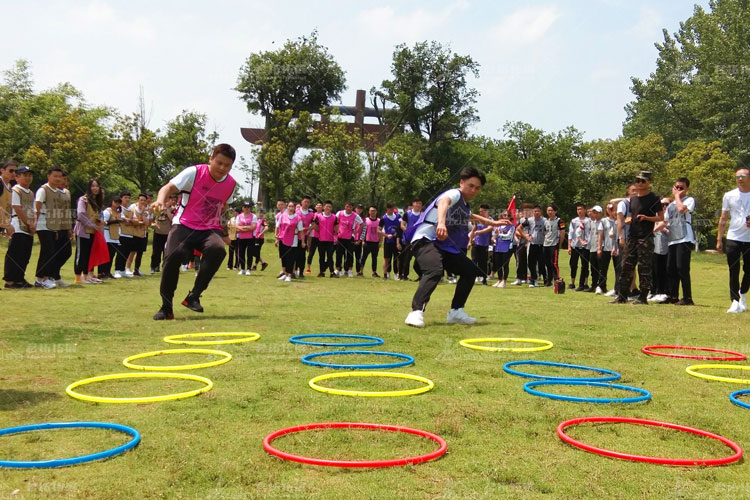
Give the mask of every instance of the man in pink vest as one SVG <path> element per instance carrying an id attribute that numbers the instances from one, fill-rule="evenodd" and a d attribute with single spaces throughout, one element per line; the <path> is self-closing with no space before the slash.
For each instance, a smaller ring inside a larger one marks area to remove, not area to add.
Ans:
<path id="1" fill-rule="evenodd" d="M 236 156 L 234 148 L 227 144 L 219 144 L 214 148 L 208 164 L 195 165 L 184 169 L 159 190 L 157 200 L 151 205 L 154 210 L 163 210 L 171 193 L 181 193 L 180 200 L 166 243 L 160 291 L 162 299 L 161 309 L 154 315 L 154 320 L 173 319 L 173 297 L 177 286 L 181 264 L 196 250 L 202 254 L 202 262 L 192 289 L 181 304 L 196 312 L 204 312 L 199 300 L 201 294 L 208 286 L 213 276 L 220 266 L 226 254 L 225 245 L 229 243 L 222 234 L 221 215 L 234 191 L 237 182 L 229 174 Z"/>

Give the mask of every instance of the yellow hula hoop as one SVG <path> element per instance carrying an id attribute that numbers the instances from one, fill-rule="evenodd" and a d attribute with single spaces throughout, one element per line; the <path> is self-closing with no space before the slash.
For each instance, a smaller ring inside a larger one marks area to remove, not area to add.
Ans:
<path id="1" fill-rule="evenodd" d="M 529 352 L 542 351 L 550 349 L 555 345 L 548 340 L 528 338 L 470 338 L 470 339 L 459 340 L 459 344 L 465 347 L 472 349 L 490 351 L 523 352 Z M 475 345 L 473 344 L 477 342 L 523 342 L 539 344 L 544 344 L 537 347 L 498 347 Z"/>
<path id="2" fill-rule="evenodd" d="M 260 334 L 253 332 L 215 332 L 211 333 L 196 333 L 173 335 L 164 337 L 163 341 L 173 344 L 194 345 L 211 345 L 230 344 L 243 343 L 255 341 L 260 338 Z M 238 337 L 240 338 L 221 340 L 181 340 L 189 338 L 199 338 L 202 337 Z"/>
<path id="3" fill-rule="evenodd" d="M 121 373 L 97 376 L 77 381 L 69 385 L 66 389 L 66 393 L 73 398 L 85 401 L 103 403 L 138 404 L 183 399 L 207 392 L 212 389 L 214 384 L 210 379 L 196 375 L 177 373 L 162 373 L 150 372 L 146 373 L 134 372 L 129 372 L 125 373 Z M 77 387 L 97 382 L 122 379 L 128 379 L 130 378 L 170 378 L 190 380 L 205 383 L 204 387 L 186 392 L 155 396 L 151 396 L 131 398 L 115 398 L 86 395 L 75 391 Z"/>
<path id="4" fill-rule="evenodd" d="M 169 349 L 142 353 L 125 358 L 122 362 L 124 366 L 131 369 L 147 371 L 184 371 L 211 367 L 223 364 L 230 361 L 233 356 L 229 353 L 224 351 L 208 349 Z M 180 365 L 156 365 L 146 366 L 133 364 L 132 361 L 139 359 L 170 354 L 206 354 L 223 356 L 223 358 L 217 360 L 200 363 Z"/>
<path id="5" fill-rule="evenodd" d="M 317 376 L 309 381 L 309 386 L 316 391 L 337 395 L 370 397 L 389 397 L 415 395 L 427 392 L 434 388 L 434 383 L 429 379 L 419 376 L 410 374 L 394 372 L 363 371 L 361 372 L 343 372 L 329 373 Z M 427 385 L 413 389 L 386 391 L 360 391 L 331 388 L 317 385 L 318 381 L 335 378 L 343 378 L 346 377 L 380 377 L 399 378 L 418 381 Z"/>
<path id="6" fill-rule="evenodd" d="M 700 364 L 696 365 L 690 365 L 686 368 L 686 372 L 691 375 L 702 379 L 724 382 L 743 384 L 750 384 L 750 379 L 743 379 L 728 377 L 724 377 L 700 373 L 699 370 L 710 369 L 730 369 L 735 370 L 750 371 L 750 366 L 744 365 L 712 364 Z"/>

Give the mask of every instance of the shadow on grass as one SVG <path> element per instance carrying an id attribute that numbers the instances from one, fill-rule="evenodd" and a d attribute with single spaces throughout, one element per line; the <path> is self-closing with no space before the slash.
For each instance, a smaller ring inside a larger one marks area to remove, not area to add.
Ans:
<path id="1" fill-rule="evenodd" d="M 57 399 L 61 397 L 58 393 L 47 392 L 22 391 L 11 389 L 0 389 L 0 411 L 8 411 L 21 407 L 34 405 L 52 399 Z"/>

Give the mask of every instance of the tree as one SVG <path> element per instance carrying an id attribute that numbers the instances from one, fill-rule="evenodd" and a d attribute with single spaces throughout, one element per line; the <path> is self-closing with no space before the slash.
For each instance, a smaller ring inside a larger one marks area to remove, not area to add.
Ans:
<path id="1" fill-rule="evenodd" d="M 662 43 L 656 45 L 658 52 L 655 71 L 645 81 L 632 77 L 635 100 L 626 106 L 627 118 L 623 128 L 625 137 L 642 137 L 650 133 L 662 134 L 668 153 L 672 156 L 690 142 L 697 140 L 709 142 L 719 140 L 730 153 L 744 162 L 750 160 L 750 59 L 750 25 L 746 22 L 750 17 L 750 3 L 746 0 L 710 0 L 708 12 L 697 4 L 692 16 L 682 23 L 678 32 L 671 35 L 664 29 Z"/>
<path id="2" fill-rule="evenodd" d="M 403 44 L 397 46 L 393 54 L 393 61 L 391 67 L 392 79 L 383 81 L 379 90 L 370 91 L 377 97 L 374 101 L 377 107 L 378 97 L 383 108 L 387 102 L 395 103 L 398 113 L 384 114 L 384 121 L 396 130 L 406 126 L 412 133 L 426 138 L 428 149 L 424 159 L 438 172 L 446 170 L 453 174 L 458 165 L 451 156 L 451 143 L 456 140 L 468 138 L 468 128 L 479 120 L 475 106 L 478 90 L 469 87 L 467 80 L 469 76 L 479 77 L 478 64 L 469 56 L 458 55 L 435 41 L 416 43 L 412 49 Z"/>
<path id="3" fill-rule="evenodd" d="M 250 55 L 240 70 L 236 90 L 241 94 L 240 98 L 246 103 L 249 112 L 261 114 L 265 119 L 266 143 L 279 141 L 284 130 L 294 119 L 298 119 L 302 113 L 318 113 L 334 100 L 338 99 L 345 88 L 344 72 L 329 53 L 327 48 L 318 43 L 317 32 L 313 31 L 309 36 L 287 41 L 276 51 L 266 51 Z M 278 150 L 279 145 L 261 152 L 257 158 L 259 167 L 260 189 L 263 205 L 268 206 L 271 193 L 268 189 L 273 179 L 291 173 L 292 161 L 296 152 L 303 144 L 305 137 L 294 135 L 301 141 L 283 145 L 284 154 L 273 159 L 276 163 L 272 166 L 264 153 Z M 288 161 L 283 164 L 277 162 L 285 157 Z M 282 188 L 276 185 L 273 189 L 278 193 Z"/>
<path id="4" fill-rule="evenodd" d="M 165 176 L 160 180 L 164 183 L 175 174 L 187 166 L 203 163 L 207 162 L 218 136 L 217 132 L 206 133 L 207 115 L 184 110 L 179 115 L 167 123 L 165 133 L 160 139 L 160 169 Z"/>

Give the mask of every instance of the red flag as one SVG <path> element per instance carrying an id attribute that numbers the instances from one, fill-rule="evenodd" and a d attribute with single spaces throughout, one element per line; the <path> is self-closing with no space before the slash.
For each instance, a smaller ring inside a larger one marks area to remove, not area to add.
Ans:
<path id="1" fill-rule="evenodd" d="M 95 267 L 110 261 L 108 247 L 102 231 L 98 231 L 90 236 L 93 240 L 88 265 L 88 272 L 91 272 Z"/>
<path id="2" fill-rule="evenodd" d="M 515 200 L 515 196 L 514 194 L 509 204 L 507 209 L 508 213 L 512 216 L 513 224 L 516 225 L 516 209 Z"/>

